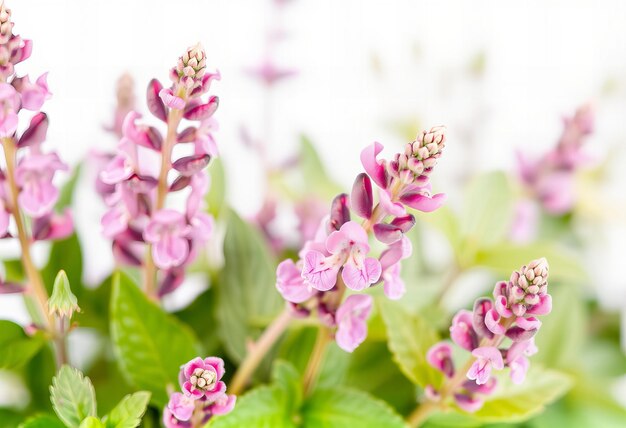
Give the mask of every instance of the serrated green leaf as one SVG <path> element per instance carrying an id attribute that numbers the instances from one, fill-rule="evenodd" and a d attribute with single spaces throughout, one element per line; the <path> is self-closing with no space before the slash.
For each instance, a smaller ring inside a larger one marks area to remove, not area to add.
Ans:
<path id="1" fill-rule="evenodd" d="M 427 322 L 417 315 L 410 314 L 398 303 L 380 299 L 378 302 L 383 320 L 387 328 L 388 346 L 401 370 L 412 382 L 423 387 L 427 385 L 439 386 L 442 381 L 442 374 L 427 364 L 426 355 L 431 346 L 440 341 L 437 333 Z"/>
<path id="2" fill-rule="evenodd" d="M 152 392 L 152 402 L 159 407 L 164 406 L 168 400 L 167 385 L 177 385 L 177 379 L 180 366 L 200 354 L 198 343 L 191 329 L 163 310 L 148 299 L 129 277 L 118 271 L 114 276 L 111 303 L 111 336 L 120 367 L 128 380 L 138 388 Z"/>
<path id="3" fill-rule="evenodd" d="M 588 276 L 577 257 L 567 250 L 553 243 L 537 242 L 527 245 L 517 245 L 505 243 L 489 247 L 483 247 L 476 253 L 474 264 L 487 267 L 503 277 L 508 279 L 512 271 L 537 258 L 544 257 L 548 260 L 550 267 L 550 279 L 579 283 L 585 281 Z"/>
<path id="4" fill-rule="evenodd" d="M 288 413 L 294 413 L 301 407 L 303 396 L 303 392 L 300 383 L 301 377 L 297 370 L 290 364 L 284 361 L 279 360 L 274 363 L 272 377 L 273 383 L 284 391 L 289 392 L 285 395 L 286 399 L 285 408 Z"/>
<path id="5" fill-rule="evenodd" d="M 306 428 L 378 428 L 382 427 L 389 428 L 402 428 L 406 427 L 402 418 L 397 414 L 386 403 L 360 391 L 348 388 L 337 388 L 333 389 L 318 389 L 304 404 L 302 410 L 302 426 Z"/>
<path id="6" fill-rule="evenodd" d="M 228 214 L 227 230 L 224 242 L 224 256 L 225 264 L 221 273 L 217 293 L 218 304 L 217 313 L 219 333 L 229 354 L 238 362 L 245 357 L 247 340 L 254 339 L 260 334 L 265 324 L 275 317 L 285 304 L 275 288 L 275 264 L 266 245 L 255 229 L 240 218 L 233 211 Z"/>
<path id="7" fill-rule="evenodd" d="M 505 422 L 509 423 L 522 422 L 541 412 L 544 408 L 567 392 L 573 385 L 572 378 L 564 373 L 553 370 L 543 369 L 538 366 L 532 366 L 528 373 L 525 381 L 520 385 L 516 385 L 511 382 L 508 373 L 499 373 L 498 378 L 498 387 L 494 393 L 487 398 L 482 408 L 473 414 L 473 417 L 482 422 L 487 423 Z"/>
<path id="8" fill-rule="evenodd" d="M 10 321 L 4 320 L 0 320 L 0 369 L 13 369 L 18 368 L 29 362 L 32 357 L 39 351 L 45 342 L 41 335 L 30 337 L 26 335 L 22 327 Z"/>
<path id="9" fill-rule="evenodd" d="M 125 396 L 111 412 L 104 419 L 104 426 L 107 428 L 134 428 L 140 425 L 143 416 L 146 411 L 150 398 L 151 394 L 145 391 L 141 391 L 136 393 Z"/>
<path id="10" fill-rule="evenodd" d="M 91 417 L 84 419 L 80 425 L 80 428 L 105 428 L 105 425 L 96 417 Z"/>
<path id="11" fill-rule="evenodd" d="M 28 419 L 19 425 L 19 428 L 65 428 L 65 426 L 57 417 L 50 415 L 43 414 L 41 415 L 37 415 Z"/>
<path id="12" fill-rule="evenodd" d="M 96 416 L 96 398 L 94 389 L 88 377 L 84 377 L 82 373 L 76 369 L 64 364 L 53 379 L 50 389 L 53 408 L 61 421 L 69 428 L 76 428 L 80 426 L 82 420 L 90 416 Z"/>
<path id="13" fill-rule="evenodd" d="M 471 255 L 481 247 L 491 245 L 501 241 L 508 230 L 512 218 L 514 201 L 512 192 L 506 175 L 500 171 L 495 171 L 478 176 L 471 182 L 466 194 L 465 202 L 460 224 L 461 232 L 464 238 L 464 242 L 456 251 L 464 264 L 467 257 L 471 260 Z"/>

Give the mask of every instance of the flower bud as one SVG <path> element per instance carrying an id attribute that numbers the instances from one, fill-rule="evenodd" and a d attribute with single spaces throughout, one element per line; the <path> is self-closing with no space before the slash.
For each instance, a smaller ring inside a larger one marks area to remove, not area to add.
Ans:
<path id="1" fill-rule="evenodd" d="M 194 46 L 190 47 L 179 59 L 174 71 L 178 81 L 185 87 L 190 90 L 202 84 L 202 78 L 206 71 L 206 55 L 204 49 L 199 43 Z"/>
<path id="2" fill-rule="evenodd" d="M 55 314 L 60 317 L 65 317 L 70 319 L 75 311 L 81 311 L 77 303 L 77 297 L 71 292 L 69 281 L 65 271 L 61 270 L 57 275 L 54 284 L 52 294 L 48 301 L 50 314 Z"/>

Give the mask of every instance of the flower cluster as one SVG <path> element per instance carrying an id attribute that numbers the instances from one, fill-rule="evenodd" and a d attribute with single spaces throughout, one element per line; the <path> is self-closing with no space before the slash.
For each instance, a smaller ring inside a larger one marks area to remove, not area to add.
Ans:
<path id="1" fill-rule="evenodd" d="M 538 160 L 525 158 L 520 152 L 518 156 L 518 164 L 519 174 L 524 185 L 527 189 L 548 213 L 555 215 L 565 214 L 571 210 L 575 202 L 574 177 L 576 170 L 589 162 L 590 158 L 584 153 L 582 149 L 587 137 L 593 132 L 594 124 L 594 117 L 592 109 L 588 104 L 577 110 L 573 116 L 564 119 L 564 128 L 557 145 Z"/>
<path id="2" fill-rule="evenodd" d="M 363 150 L 361 158 L 365 171 L 357 176 L 350 197 L 344 193 L 334 198 L 330 213 L 321 223 L 314 238 L 306 242 L 299 254 L 300 258 L 296 263 L 290 259 L 283 261 L 277 268 L 277 288 L 285 300 L 291 303 L 296 313 L 306 316 L 315 310 L 323 323 L 336 330 L 336 342 L 343 349 L 351 353 L 367 336 L 366 322 L 371 310 L 372 298 L 365 294 L 353 294 L 342 300 L 346 289 L 358 292 L 382 283 L 386 296 L 397 300 L 405 293 L 405 286 L 400 276 L 400 261 L 410 256 L 412 251 L 411 243 L 404 235 L 415 223 L 415 217 L 406 211 L 407 207 L 429 212 L 439 207 L 445 199 L 444 194 L 430 195 L 429 175 L 437 162 L 445 143 L 445 127 L 436 127 L 420 134 L 417 140 L 407 145 L 404 153 L 398 154 L 390 161 L 379 161 L 377 157 L 383 147 L 377 142 Z M 369 239 L 370 231 L 386 248 L 378 257 L 371 257 Z M 378 205 L 374 205 L 372 179 L 378 186 Z M 352 219 L 350 208 L 361 218 L 361 222 Z"/>
<path id="3" fill-rule="evenodd" d="M 450 335 L 453 342 L 472 354 L 471 366 L 461 370 L 457 375 L 452 358 L 452 348 L 447 342 L 441 342 L 433 346 L 427 354 L 428 363 L 439 370 L 450 380 L 449 387 L 444 386 L 441 391 L 437 391 L 431 387 L 427 390 L 430 399 L 442 399 L 440 392 L 443 391 L 452 394 L 458 406 L 469 412 L 473 412 L 481 408 L 484 396 L 488 395 L 496 388 L 496 379 L 490 376 L 492 370 L 501 370 L 509 366 L 511 380 L 518 385 L 524 381 L 529 365 L 528 357 L 538 351 L 534 343 L 534 337 L 541 325 L 541 321 L 535 317 L 548 314 L 552 307 L 551 296 L 547 292 L 548 262 L 543 258 L 531 262 L 512 274 L 509 281 L 498 282 L 494 288 L 493 299 L 484 298 L 478 299 L 475 303 L 473 312 L 462 310 L 454 316 L 450 330 Z"/>
<path id="4" fill-rule="evenodd" d="M 235 404 L 236 396 L 226 394 L 226 384 L 221 380 L 224 374 L 224 361 L 217 357 L 208 357 L 204 359 L 197 357 L 186 364 L 181 368 L 179 379 L 182 392 L 171 393 L 169 401 L 163 412 L 163 421 L 166 428 L 190 427 L 188 428 L 204 426 L 213 415 L 222 415 L 230 412 Z"/>
<path id="5" fill-rule="evenodd" d="M 173 84 L 165 89 L 156 78 L 150 82 L 147 92 L 147 102 L 150 112 L 168 126 L 165 136 L 156 127 L 140 124 L 141 115 L 132 110 L 126 114 L 121 129 L 122 134 L 117 153 L 101 173 L 99 189 L 109 207 L 102 219 L 103 234 L 113 240 L 113 250 L 118 262 L 137 266 L 147 263 L 143 258 L 145 244 L 151 247 L 150 256 L 156 267 L 162 271 L 158 289 L 159 296 L 177 289 L 184 277 L 184 266 L 193 260 L 199 249 L 209 239 L 212 229 L 213 219 L 201 209 L 209 184 L 208 178 L 203 170 L 218 153 L 212 133 L 217 126 L 212 117 L 218 106 L 218 98 L 214 95 L 203 101 L 202 96 L 208 92 L 212 81 L 220 79 L 219 73 L 207 73 L 205 51 L 199 45 L 190 48 L 181 56 L 170 74 Z M 186 194 L 186 205 L 183 211 L 169 208 L 165 205 L 167 194 L 176 193 Z M 197 123 L 178 131 L 182 119 Z M 173 160 L 173 150 L 183 154 Z"/>
<path id="6" fill-rule="evenodd" d="M 73 221 L 69 210 L 60 214 L 54 213 L 54 207 L 59 197 L 59 189 L 52 183 L 56 173 L 68 169 L 55 152 L 44 152 L 42 145 L 46 138 L 49 121 L 47 115 L 41 111 L 44 104 L 51 96 L 47 83 L 47 73 L 42 74 L 33 82 L 28 75 L 16 76 L 15 66 L 30 57 L 32 49 L 32 42 L 14 34 L 11 19 L 11 11 L 0 0 L 0 137 L 5 156 L 5 166 L 0 172 L 0 237 L 12 237 L 9 229 L 11 216 L 15 217 L 18 234 L 26 234 L 26 229 L 22 223 L 22 213 L 31 219 L 31 235 L 28 240 L 48 240 L 65 238 L 73 232 Z M 20 117 L 23 121 L 30 116 L 30 123 L 19 136 L 17 132 Z"/>

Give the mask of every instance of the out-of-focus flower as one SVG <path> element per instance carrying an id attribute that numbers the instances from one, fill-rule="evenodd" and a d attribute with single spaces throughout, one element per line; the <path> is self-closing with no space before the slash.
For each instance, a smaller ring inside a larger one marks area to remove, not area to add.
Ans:
<path id="1" fill-rule="evenodd" d="M 367 335 L 367 320 L 371 311 L 372 301 L 371 296 L 362 294 L 358 295 L 351 295 L 347 297 L 336 312 L 336 320 L 337 326 L 336 339 L 338 346 L 347 352 L 353 352 L 365 339 Z"/>

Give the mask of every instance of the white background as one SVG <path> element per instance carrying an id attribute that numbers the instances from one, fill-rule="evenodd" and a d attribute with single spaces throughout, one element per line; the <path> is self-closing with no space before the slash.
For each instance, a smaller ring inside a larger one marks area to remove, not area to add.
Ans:
<path id="1" fill-rule="evenodd" d="M 127 71 L 135 78 L 142 108 L 145 85 L 152 76 L 167 82 L 167 72 L 187 46 L 200 41 L 207 49 L 208 67 L 220 69 L 223 79 L 212 88 L 220 97 L 218 143 L 228 171 L 228 198 L 243 214 L 252 215 L 261 203 L 263 181 L 258 159 L 241 144 L 239 135 L 242 125 L 258 135 L 269 126 L 273 158 L 281 161 L 293 153 L 301 133 L 311 136 L 333 176 L 347 189 L 359 168 L 358 157 L 361 148 L 375 140 L 397 149 L 404 141 L 392 127 L 399 122 L 418 121 L 426 127 L 445 123 L 450 131 L 448 147 L 439 172 L 438 189 L 454 194 L 453 180 L 466 168 L 485 170 L 513 166 L 515 148 L 538 153 L 553 145 L 561 129 L 561 117 L 585 102 L 594 102 L 598 111 L 597 132 L 590 142 L 590 151 L 600 158 L 621 145 L 626 133 L 626 2 L 618 1 L 384 1 L 290 1 L 279 18 L 289 36 L 275 53 L 279 63 L 299 69 L 299 76 L 277 87 L 272 103 L 271 123 L 266 123 L 264 89 L 243 70 L 257 64 L 263 55 L 266 30 L 276 16 L 270 0 L 245 1 L 77 0 L 13 0 L 8 5 L 12 8 L 15 32 L 35 41 L 33 55 L 18 71 L 35 75 L 50 70 L 49 82 L 54 98 L 45 106 L 51 118 L 48 147 L 55 147 L 70 164 L 77 164 L 92 148 L 113 149 L 116 143 L 102 128 L 112 117 L 116 77 Z M 99 236 L 99 217 L 103 211 L 90 188 L 83 186 L 75 207 L 78 227 L 84 238 L 88 278 L 94 280 L 111 267 L 108 243 Z M 468 74 L 471 62 L 482 54 L 486 60 L 482 76 Z M 619 247 L 595 256 L 607 265 L 620 259 Z M 624 289 L 619 269 L 601 271 L 615 287 Z M 608 235 L 615 238 L 602 248 L 625 241 L 619 221 Z M 617 175 L 613 185 L 618 190 L 625 177 Z"/>

